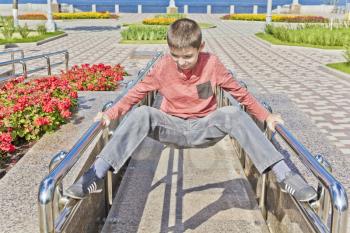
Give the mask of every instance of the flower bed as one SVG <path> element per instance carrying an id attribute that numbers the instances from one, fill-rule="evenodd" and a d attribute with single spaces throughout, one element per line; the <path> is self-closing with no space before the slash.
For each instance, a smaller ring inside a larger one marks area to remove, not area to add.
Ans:
<path id="1" fill-rule="evenodd" d="M 8 82 L 0 89 L 0 168 L 4 166 L 9 157 L 10 153 L 14 152 L 17 148 L 27 142 L 37 140 L 46 132 L 52 132 L 58 128 L 68 120 L 72 114 L 73 109 L 77 106 L 77 91 L 87 90 L 92 91 L 110 91 L 116 89 L 126 73 L 120 65 L 111 66 L 102 64 L 92 65 L 84 64 L 80 66 L 75 65 L 67 72 L 62 72 L 60 77 L 53 76 L 33 80 L 26 82 L 22 77 Z"/>
<path id="2" fill-rule="evenodd" d="M 169 25 L 178 19 L 176 18 L 166 18 L 161 17 L 157 18 L 148 18 L 143 20 L 142 23 L 148 25 Z"/>
<path id="3" fill-rule="evenodd" d="M 328 22 L 328 19 L 320 16 L 304 16 L 284 15 L 272 15 L 272 21 L 275 22 L 287 22 L 308 23 L 323 23 Z M 265 21 L 266 19 L 266 15 L 264 14 L 229 14 L 231 15 L 226 15 L 222 17 L 222 19 L 227 20 L 238 20 L 257 21 Z"/>
<path id="4" fill-rule="evenodd" d="M 67 80 L 70 84 L 73 89 L 79 91 L 111 91 L 116 90 L 119 81 L 123 80 L 123 76 L 126 74 L 123 68 L 119 64 L 112 67 L 112 66 L 102 64 L 94 65 L 90 66 L 89 64 L 84 64 L 80 66 L 75 65 L 67 72 L 61 72 L 61 78 Z"/>
<path id="5" fill-rule="evenodd" d="M 46 132 L 51 132 L 55 130 L 71 116 L 73 107 L 77 106 L 77 92 L 71 88 L 67 80 L 52 76 L 50 77 L 24 82 L 24 78 L 18 78 L 12 81 L 7 82 L 0 90 L 0 139 L 0 155 L 3 156 L 8 152 L 15 152 L 15 146 L 26 141 L 36 140 Z"/>
<path id="6" fill-rule="evenodd" d="M 53 18 L 56 19 L 108 19 L 112 18 L 116 19 L 120 17 L 119 16 L 108 12 L 77 12 L 73 13 L 53 13 Z M 17 17 L 22 20 L 45 20 L 47 19 L 47 15 L 42 13 L 28 13 L 20 15 Z"/>
<path id="7" fill-rule="evenodd" d="M 26 13 L 21 15 L 20 16 L 19 14 L 18 19 L 23 20 L 47 20 L 47 18 L 46 14 L 40 13 Z"/>

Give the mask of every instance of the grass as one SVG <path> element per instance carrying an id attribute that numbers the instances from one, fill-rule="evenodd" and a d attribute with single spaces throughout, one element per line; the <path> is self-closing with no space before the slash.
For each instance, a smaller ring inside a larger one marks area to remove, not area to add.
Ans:
<path id="1" fill-rule="evenodd" d="M 350 74 L 350 64 L 347 62 L 342 62 L 340 63 L 335 63 L 327 64 L 327 66 L 337 70 L 345 73 Z"/>
<path id="2" fill-rule="evenodd" d="M 120 43 L 123 44 L 165 44 L 168 42 L 165 40 L 140 40 L 142 41 L 138 40 L 121 40 Z"/>
<path id="3" fill-rule="evenodd" d="M 215 28 L 216 26 L 216 25 L 208 23 L 198 23 L 201 29 L 206 29 Z M 133 25 L 145 25 L 141 23 L 141 22 L 139 23 L 123 23 L 122 25 L 123 27 L 127 27 Z M 153 25 L 156 26 L 160 26 L 158 25 Z M 167 25 L 164 26 L 168 27 Z"/>
<path id="4" fill-rule="evenodd" d="M 343 46 L 327 46 L 315 45 L 311 44 L 299 43 L 285 42 L 280 40 L 269 34 L 263 33 L 256 33 L 255 35 L 261 39 L 262 39 L 275 45 L 279 45 L 296 46 L 307 47 L 325 49 L 344 49 Z"/>
<path id="5" fill-rule="evenodd" d="M 65 32 L 61 31 L 57 31 L 55 32 L 49 32 L 43 35 L 39 35 L 26 38 L 18 38 L 4 39 L 0 39 L 0 45 L 6 44 L 19 43 L 25 43 L 36 42 L 52 37 L 63 34 Z"/>

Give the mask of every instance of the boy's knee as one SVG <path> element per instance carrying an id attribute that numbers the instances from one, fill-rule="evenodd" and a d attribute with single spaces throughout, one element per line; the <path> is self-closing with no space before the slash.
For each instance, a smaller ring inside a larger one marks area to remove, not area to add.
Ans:
<path id="1" fill-rule="evenodd" d="M 136 108 L 132 114 L 134 117 L 141 118 L 146 118 L 150 116 L 150 107 L 142 105 L 142 106 Z"/>

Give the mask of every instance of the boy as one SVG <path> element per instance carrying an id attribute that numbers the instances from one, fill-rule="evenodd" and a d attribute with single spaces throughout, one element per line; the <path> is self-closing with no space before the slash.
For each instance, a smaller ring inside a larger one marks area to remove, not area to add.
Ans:
<path id="1" fill-rule="evenodd" d="M 228 134 L 238 140 L 240 144 L 250 156 L 258 171 L 262 173 L 272 168 L 282 189 L 291 194 L 300 201 L 308 201 L 316 197 L 316 191 L 310 186 L 297 174 L 291 171 L 284 161 L 282 156 L 265 137 L 248 115 L 237 106 L 228 106 L 217 109 L 216 97 L 213 92 L 214 86 L 219 86 L 229 92 L 236 99 L 246 107 L 248 111 L 260 121 L 266 121 L 269 128 L 273 130 L 276 123 L 284 123 L 279 115 L 271 114 L 262 107 L 247 90 L 239 86 L 230 73 L 215 55 L 202 52 L 204 45 L 200 28 L 195 21 L 188 19 L 179 19 L 170 26 L 167 34 L 167 38 L 170 54 L 163 56 L 143 80 L 132 88 L 121 100 L 105 113 L 98 113 L 96 120 L 101 120 L 107 127 L 111 120 L 119 117 L 129 111 L 132 106 L 140 101 L 148 92 L 158 90 L 163 96 L 160 110 L 147 106 L 142 106 L 135 109 L 123 123 L 117 128 L 110 141 L 103 149 L 91 168 L 74 184 L 66 190 L 66 194 L 73 198 L 84 199 L 88 194 L 101 191 L 103 178 L 110 167 L 117 171 L 126 161 L 144 138 L 148 136 L 165 144 L 172 145 L 180 148 L 203 147 L 214 144 L 220 140 Z"/>

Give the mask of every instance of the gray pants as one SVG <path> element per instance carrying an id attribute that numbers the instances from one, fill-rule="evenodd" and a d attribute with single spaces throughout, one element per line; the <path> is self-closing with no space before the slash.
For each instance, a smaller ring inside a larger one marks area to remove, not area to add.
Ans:
<path id="1" fill-rule="evenodd" d="M 133 110 L 129 115 L 117 128 L 108 144 L 104 147 L 99 156 L 112 166 L 117 172 L 147 136 L 159 141 L 164 144 L 173 146 L 177 148 L 186 148 L 207 147 L 214 144 L 219 141 L 228 134 L 233 138 L 235 138 L 249 155 L 254 164 L 261 174 L 272 165 L 283 159 L 283 157 L 272 145 L 267 139 L 249 116 L 237 106 L 222 107 L 202 118 L 192 119 L 187 120 L 169 115 L 155 108 L 146 106 L 141 106 Z"/>

